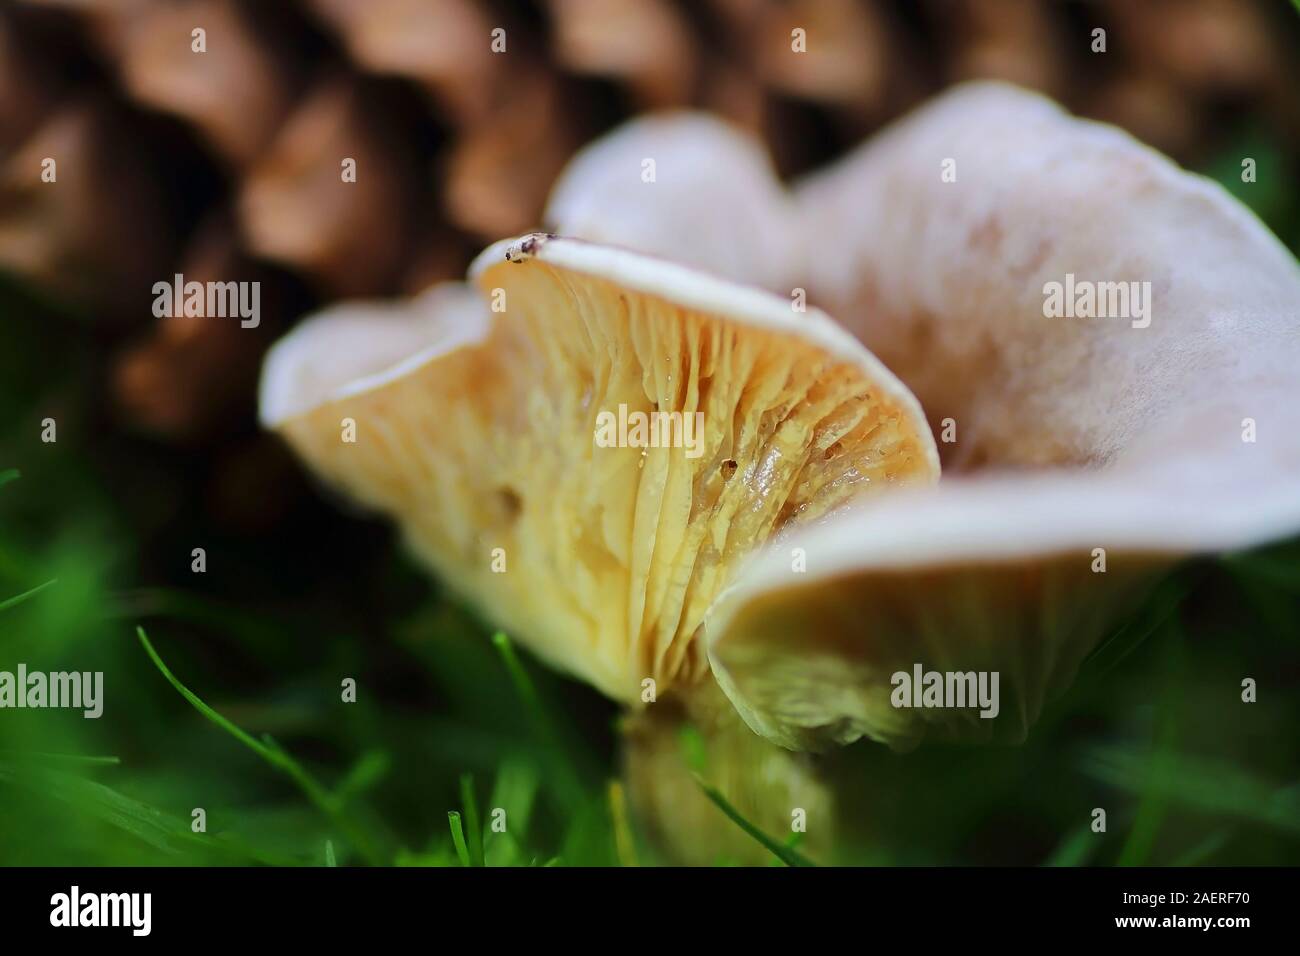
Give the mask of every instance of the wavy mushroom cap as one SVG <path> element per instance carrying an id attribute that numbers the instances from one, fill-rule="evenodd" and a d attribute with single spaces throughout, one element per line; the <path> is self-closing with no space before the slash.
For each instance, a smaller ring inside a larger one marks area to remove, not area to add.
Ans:
<path id="1" fill-rule="evenodd" d="M 551 662 L 621 700 L 636 701 L 646 677 L 660 690 L 706 676 L 709 664 L 696 636 L 705 614 L 746 554 L 773 536 L 793 532 L 891 487 L 934 482 L 939 465 L 934 444 L 915 399 L 857 341 L 820 312 L 795 313 L 787 300 L 647 257 L 585 242 L 536 235 L 491 246 L 471 269 L 483 302 L 445 293 L 375 317 L 373 309 L 336 310 L 309 321 L 275 348 L 263 372 L 262 415 L 320 475 L 398 522 L 415 553 L 494 620 Z"/>
<path id="2" fill-rule="evenodd" d="M 1108 463 L 1119 459 L 1163 457 L 1215 442 L 1225 451 L 1241 451 L 1242 418 L 1254 418 L 1266 440 L 1250 452 L 1261 458 L 1296 446 L 1295 371 L 1300 354 L 1300 266 L 1280 242 L 1218 184 L 1188 172 L 1113 126 L 1073 118 L 1045 97 L 995 82 L 961 86 L 885 132 L 797 190 L 811 292 L 914 389 L 934 423 L 952 416 L 960 438 L 941 449 L 956 470 Z M 1075 293 L 1069 315 L 1045 315 L 1072 285 Z M 1087 318 L 1090 295 L 1093 311 L 1125 314 Z M 1269 402 L 1269 392 L 1292 401 Z"/>
<path id="3" fill-rule="evenodd" d="M 792 576 L 782 554 L 764 557 L 722 600 L 708 624 L 708 642 L 717 678 L 753 729 L 788 747 L 814 749 L 864 736 L 903 747 L 927 735 L 1018 739 L 1152 576 L 1183 555 L 1248 547 L 1300 531 L 1300 270 L 1282 245 L 1219 186 L 1189 174 L 1116 129 L 1070 118 L 1048 100 L 999 84 L 977 84 L 948 94 L 805 185 L 798 193 L 814 298 L 829 305 L 918 393 L 940 437 L 950 471 L 934 493 L 896 499 L 792 542 L 806 549 L 808 573 Z M 982 718 L 973 707 L 899 707 L 894 677 L 917 666 L 943 674 L 998 673 L 1002 699 L 998 717 Z M 1049 315 L 1048 296 L 1079 282 L 1124 285 L 1134 296 L 1126 315 Z"/>
<path id="4" fill-rule="evenodd" d="M 671 112 L 632 120 L 578 152 L 559 178 L 548 199 L 545 217 L 548 227 L 564 235 L 619 245 L 693 266 L 719 276 L 789 295 L 802 272 L 793 201 L 778 181 L 770 159 L 760 143 L 733 126 L 707 113 Z"/>

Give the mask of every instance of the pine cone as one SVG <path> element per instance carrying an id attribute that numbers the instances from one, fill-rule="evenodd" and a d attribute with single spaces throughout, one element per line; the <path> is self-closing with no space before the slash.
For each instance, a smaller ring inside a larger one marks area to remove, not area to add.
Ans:
<path id="1" fill-rule="evenodd" d="M 792 176 L 822 165 L 939 88 L 962 79 L 992 76 L 1043 89 L 1076 110 L 1120 123 L 1180 159 L 1197 160 L 1214 147 L 1224 105 L 1248 96 L 1263 103 L 1282 143 L 1300 140 L 1300 86 L 1282 48 L 1299 33 L 1292 11 L 1234 0 L 1073 3 L 1020 0 L 280 0 L 15 0 L 0 17 L 0 241 L 0 263 L 82 303 L 105 329 L 109 354 L 119 356 L 116 401 L 129 421 L 161 435 L 193 441 L 239 429 L 252 432 L 252 376 L 267 342 L 264 335 L 151 313 L 151 285 L 186 269 L 217 278 L 227 266 L 277 286 L 264 300 L 264 328 L 284 327 L 301 311 L 338 297 L 392 295 L 460 274 L 475 250 L 491 240 L 536 226 L 553 179 L 577 147 L 639 111 L 680 106 L 711 109 L 766 138 L 782 175 Z M 1091 52 L 1091 30 L 1108 30 L 1107 53 Z M 41 182 L 43 159 L 58 160 L 58 183 Z"/>

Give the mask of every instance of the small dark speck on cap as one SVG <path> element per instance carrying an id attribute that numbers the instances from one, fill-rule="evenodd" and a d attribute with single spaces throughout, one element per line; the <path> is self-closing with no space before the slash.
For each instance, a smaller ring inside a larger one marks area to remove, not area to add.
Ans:
<path id="1" fill-rule="evenodd" d="M 534 233 L 524 238 L 519 242 L 507 248 L 505 255 L 506 261 L 516 263 L 522 262 L 534 255 L 540 243 L 555 237 L 552 233 Z"/>

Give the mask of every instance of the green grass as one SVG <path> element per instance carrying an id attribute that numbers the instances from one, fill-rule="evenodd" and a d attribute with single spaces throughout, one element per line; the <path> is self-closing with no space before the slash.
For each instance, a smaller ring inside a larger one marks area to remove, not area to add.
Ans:
<path id="1" fill-rule="evenodd" d="M 0 666 L 102 668 L 110 690 L 102 720 L 8 710 L 0 723 L 0 858 L 14 863 L 519 866 L 653 864 L 661 860 L 637 831 L 619 773 L 613 710 L 589 690 L 533 665 L 502 633 L 490 634 L 470 615 L 429 588 L 418 569 L 379 562 L 374 577 L 338 603 L 392 601 L 393 615 L 362 635 L 315 589 L 309 604 L 247 603 L 175 585 L 141 591 L 132 550 L 116 551 L 114 534 L 47 534 L 38 523 L 0 538 L 0 549 L 32 556 L 20 568 L 0 567 Z M 1295 862 L 1300 856 L 1300 784 L 1297 780 L 1300 541 L 1267 549 L 1189 565 L 1167 578 L 1089 659 L 1072 691 L 1049 709 L 1024 746 L 1003 748 L 926 747 L 903 758 L 871 744 L 857 744 L 826 762 L 849 823 L 833 863 L 1025 863 L 1055 865 Z M 807 855 L 746 819 L 710 779 L 700 733 L 686 725 L 681 750 L 723 827 L 764 848 L 774 864 L 810 865 Z M 0 471 L 0 509 L 27 495 L 56 520 L 99 529 L 113 524 L 40 499 L 41 484 Z M 1241 704 L 1238 684 L 1243 674 L 1260 680 L 1260 702 Z M 1098 805 L 1108 810 L 1108 832 L 1092 833 L 1087 814 Z M 358 680 L 357 703 L 340 701 L 342 676 Z M 203 807 L 209 832 L 192 832 L 191 813 Z M 404 575 L 414 585 L 395 599 L 388 593 Z M 153 621 L 149 629 L 128 623 L 141 610 Z M 505 833 L 491 827 L 497 809 L 506 813 Z"/>
<path id="2" fill-rule="evenodd" d="M 56 584 L 57 580 L 50 580 L 19 594 L 4 600 L 0 602 L 0 612 L 16 606 L 33 597 L 50 587 Z"/>
<path id="3" fill-rule="evenodd" d="M 448 819 L 457 858 L 463 867 L 468 867 L 473 865 L 462 825 L 461 813 L 455 811 L 448 811 Z"/>
<path id="4" fill-rule="evenodd" d="M 725 797 L 719 790 L 697 776 L 697 783 L 709 800 L 733 823 L 742 831 L 766 849 L 778 860 L 790 867 L 805 867 L 815 865 L 792 847 L 781 844 L 743 816 Z"/>
<path id="5" fill-rule="evenodd" d="M 214 710 L 179 681 L 161 659 L 141 627 L 136 627 L 137 635 L 150 659 L 170 684 L 201 714 L 218 727 L 224 730 L 271 766 L 287 775 L 298 787 L 306 798 L 342 833 L 348 837 L 351 843 L 368 863 L 377 864 L 385 862 L 373 840 L 346 812 L 346 789 L 341 793 L 332 792 L 322 785 L 297 761 L 288 754 L 267 734 L 260 742 Z"/>

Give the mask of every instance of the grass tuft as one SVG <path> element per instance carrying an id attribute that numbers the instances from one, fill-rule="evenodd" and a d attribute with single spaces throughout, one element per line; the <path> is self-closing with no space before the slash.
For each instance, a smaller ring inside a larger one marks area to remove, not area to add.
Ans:
<path id="1" fill-rule="evenodd" d="M 52 579 L 27 591 L 4 600 L 0 602 L 0 612 L 16 606 L 34 597 L 38 594 L 51 587 L 57 583 L 57 579 Z"/>
<path id="2" fill-rule="evenodd" d="M 460 776 L 460 789 L 465 825 L 468 830 L 467 842 L 469 858 L 472 865 L 480 867 L 485 866 L 482 826 L 478 809 L 472 774 L 465 773 Z"/>
<path id="3" fill-rule="evenodd" d="M 472 864 L 462 827 L 462 822 L 460 813 L 456 811 L 448 811 L 448 821 L 457 857 L 462 867 L 470 867 Z"/>
<path id="4" fill-rule="evenodd" d="M 379 865 L 384 860 L 368 837 L 341 809 L 341 801 L 321 784 L 268 735 L 260 742 L 212 708 L 176 678 L 155 650 L 142 627 L 137 627 L 137 636 L 149 657 L 170 684 L 206 718 L 238 740 L 269 764 L 289 776 L 310 800 L 344 832 L 355 849 L 372 864 Z"/>
<path id="5" fill-rule="evenodd" d="M 505 632 L 497 631 L 492 635 L 492 641 L 502 658 L 511 679 L 531 719 L 530 723 L 535 727 L 538 740 L 545 752 L 553 754 L 558 787 L 564 800 L 576 805 L 583 801 L 586 789 L 568 757 L 573 751 L 565 743 L 541 698 L 534 683 L 524 667 Z"/>
<path id="6" fill-rule="evenodd" d="M 615 848 L 619 862 L 622 866 L 629 867 L 639 866 L 632 829 L 629 822 L 624 791 L 620 782 L 611 779 L 608 786 L 608 799 L 615 840 Z"/>
<path id="7" fill-rule="evenodd" d="M 709 799 L 733 822 L 786 865 L 792 867 L 812 867 L 816 865 L 809 859 L 792 848 L 775 840 L 746 818 L 715 788 L 696 774 L 694 779 Z"/>

